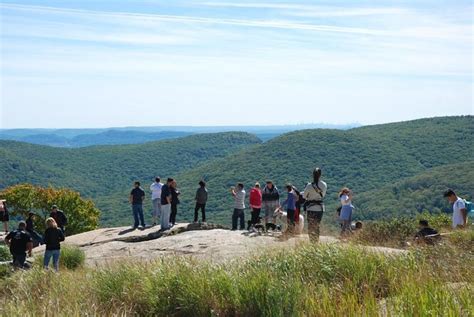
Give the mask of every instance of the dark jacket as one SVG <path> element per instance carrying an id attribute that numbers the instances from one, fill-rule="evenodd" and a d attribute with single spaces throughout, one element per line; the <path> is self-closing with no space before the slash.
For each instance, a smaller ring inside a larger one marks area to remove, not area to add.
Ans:
<path id="1" fill-rule="evenodd" d="M 170 187 L 172 199 L 171 197 L 171 203 L 172 205 L 176 205 L 180 203 L 178 196 L 180 195 L 180 193 L 176 188 Z"/>
<path id="2" fill-rule="evenodd" d="M 67 218 L 64 213 L 60 210 L 57 210 L 56 213 L 51 212 L 50 215 L 50 217 L 54 218 L 56 222 L 58 227 L 62 229 L 67 225 Z"/>
<path id="3" fill-rule="evenodd" d="M 208 193 L 206 188 L 204 187 L 199 187 L 196 192 L 196 196 L 195 198 L 197 203 L 200 204 L 206 204 L 208 197 Z"/>
<path id="4" fill-rule="evenodd" d="M 57 228 L 47 228 L 44 235 L 44 243 L 46 246 L 46 250 L 59 250 L 60 248 L 60 242 L 65 240 L 64 234 L 63 233 L 61 229 Z"/>
<path id="5" fill-rule="evenodd" d="M 271 190 L 270 190 L 266 185 L 262 191 L 262 201 L 275 201 L 279 200 L 279 193 L 277 188 L 275 187 L 277 186 L 273 186 Z"/>

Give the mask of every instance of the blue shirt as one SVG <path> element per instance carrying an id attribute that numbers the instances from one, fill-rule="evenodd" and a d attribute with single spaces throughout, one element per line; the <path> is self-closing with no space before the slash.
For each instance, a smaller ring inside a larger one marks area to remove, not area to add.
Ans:
<path id="1" fill-rule="evenodd" d="M 288 198 L 284 201 L 282 205 L 287 205 L 287 209 L 290 210 L 296 210 L 296 197 L 295 193 L 292 192 L 288 192 Z"/>

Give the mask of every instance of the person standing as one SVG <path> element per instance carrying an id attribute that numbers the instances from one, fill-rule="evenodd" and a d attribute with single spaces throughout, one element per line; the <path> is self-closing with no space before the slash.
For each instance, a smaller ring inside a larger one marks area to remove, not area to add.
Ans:
<path id="1" fill-rule="evenodd" d="M 467 224 L 467 209 L 464 200 L 456 195 L 456 193 L 451 189 L 449 189 L 444 192 L 444 197 L 448 199 L 448 200 L 452 205 L 453 212 L 452 221 L 452 228 L 464 228 Z"/>
<path id="2" fill-rule="evenodd" d="M 269 180 L 266 184 L 262 192 L 262 206 L 264 210 L 265 214 L 265 224 L 270 222 L 274 224 L 275 220 L 274 213 L 276 209 L 280 208 L 279 196 L 278 187 L 274 186 L 273 182 Z"/>
<path id="3" fill-rule="evenodd" d="M 36 246 L 43 243 L 43 238 L 39 233 L 34 230 L 34 219 L 36 216 L 37 215 L 33 212 L 29 212 L 28 218 L 26 220 L 26 231 L 31 237 L 35 246 Z"/>
<path id="4" fill-rule="evenodd" d="M 162 205 L 161 212 L 161 230 L 166 230 L 170 228 L 170 224 L 169 222 L 171 211 L 171 198 L 172 200 L 171 191 L 171 187 L 170 189 L 171 184 L 174 180 L 172 178 L 168 178 L 166 184 L 162 186 L 161 197 L 161 207 Z"/>
<path id="5" fill-rule="evenodd" d="M 293 188 L 294 187 L 290 184 L 289 183 L 286 187 L 288 193 L 288 197 L 287 198 L 282 204 L 282 206 L 287 206 L 287 217 L 288 233 L 291 233 L 290 234 L 294 232 L 295 222 L 295 215 L 296 205 L 297 195 Z"/>
<path id="6" fill-rule="evenodd" d="M 305 203 L 307 213 L 308 227 L 308 234 L 311 242 L 319 242 L 320 228 L 320 224 L 325 208 L 323 201 L 327 191 L 327 184 L 320 179 L 322 173 L 320 168 L 315 168 L 313 171 L 313 182 L 307 184 L 304 191 L 303 196 L 306 202 Z"/>
<path id="7" fill-rule="evenodd" d="M 179 198 L 180 192 L 177 188 L 177 183 L 175 180 L 171 183 L 171 187 L 170 185 L 172 199 L 171 200 L 171 205 L 170 222 L 173 227 L 176 223 L 176 219 L 178 208 L 178 204 L 180 204 L 180 202 Z"/>
<path id="8" fill-rule="evenodd" d="M 342 224 L 341 229 L 341 236 L 345 236 L 351 232 L 351 227 L 353 207 L 352 202 L 353 195 L 351 189 L 345 187 L 340 190 L 339 196 L 341 204 L 341 209 L 339 218 Z"/>
<path id="9" fill-rule="evenodd" d="M 64 234 L 65 230 L 65 226 L 67 225 L 67 218 L 64 213 L 64 212 L 58 209 L 57 205 L 53 205 L 52 208 L 52 210 L 49 216 L 50 217 L 54 219 L 57 224 L 58 228 L 60 228 L 63 232 Z"/>
<path id="10" fill-rule="evenodd" d="M 153 225 L 154 227 L 157 223 L 157 218 L 161 216 L 161 190 L 163 185 L 160 181 L 160 177 L 156 177 L 154 182 L 150 185 L 152 203 L 153 211 L 152 213 L 153 217 Z"/>
<path id="11" fill-rule="evenodd" d="M 145 229 L 145 224 L 143 210 L 143 202 L 145 198 L 145 192 L 140 186 L 140 182 L 136 181 L 134 184 L 134 188 L 130 191 L 129 201 L 132 206 L 132 210 L 134 219 L 134 224 L 133 229 L 137 229 L 139 226 L 139 221 L 142 229 Z"/>
<path id="12" fill-rule="evenodd" d="M 234 202 L 234 211 L 232 217 L 232 230 L 237 230 L 237 225 L 239 218 L 240 220 L 240 230 L 244 230 L 245 226 L 245 213 L 244 215 L 245 207 L 245 197 L 246 193 L 244 189 L 244 185 L 242 183 L 238 183 L 236 188 L 231 188 L 231 193 L 233 196 L 235 201 Z"/>
<path id="13" fill-rule="evenodd" d="M 250 206 L 252 210 L 251 213 L 251 225 L 253 226 L 257 224 L 258 223 L 261 210 L 262 206 L 262 194 L 260 186 L 261 185 L 257 182 L 256 181 L 254 188 L 251 189 L 249 197 Z"/>
<path id="14" fill-rule="evenodd" d="M 0 220 L 3 224 L 5 233 L 9 233 L 8 232 L 9 212 L 7 207 L 6 200 L 0 200 Z"/>
<path id="15" fill-rule="evenodd" d="M 22 268 L 25 266 L 26 256 L 26 251 L 31 258 L 32 254 L 32 249 L 33 245 L 32 240 L 30 236 L 26 231 L 26 224 L 24 221 L 20 221 L 17 230 L 11 231 L 5 238 L 5 242 L 10 248 L 10 252 L 12 256 L 13 260 L 13 265 L 16 267 Z"/>
<path id="16" fill-rule="evenodd" d="M 202 222 L 205 223 L 206 221 L 205 209 L 208 198 L 208 192 L 206 186 L 206 184 L 202 179 L 199 183 L 199 187 L 196 192 L 195 199 L 196 202 L 194 216 L 194 223 L 198 223 L 198 211 L 201 210 L 202 216 Z"/>
<path id="17" fill-rule="evenodd" d="M 57 224 L 53 218 L 48 218 L 46 221 L 46 228 L 44 235 L 44 242 L 46 246 L 44 256 L 44 262 L 43 260 L 44 269 L 47 270 L 52 257 L 54 270 L 57 272 L 59 271 L 60 244 L 65 239 L 63 231 L 58 228 Z"/>

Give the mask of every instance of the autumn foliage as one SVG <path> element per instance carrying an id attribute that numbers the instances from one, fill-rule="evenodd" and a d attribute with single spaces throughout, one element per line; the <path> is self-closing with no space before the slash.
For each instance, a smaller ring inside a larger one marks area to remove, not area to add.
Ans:
<path id="1" fill-rule="evenodd" d="M 68 224 L 66 227 L 66 234 L 70 235 L 92 230 L 97 229 L 100 212 L 91 200 L 82 198 L 79 193 L 69 189 L 58 189 L 51 187 L 45 188 L 28 184 L 21 184 L 6 188 L 0 192 L 0 197 L 7 200 L 9 210 L 12 215 L 19 215 L 26 219 L 30 210 L 37 214 L 35 226 L 39 232 L 44 229 L 44 220 L 49 216 L 52 205 L 57 205 L 59 209 L 63 211 L 68 219 Z"/>

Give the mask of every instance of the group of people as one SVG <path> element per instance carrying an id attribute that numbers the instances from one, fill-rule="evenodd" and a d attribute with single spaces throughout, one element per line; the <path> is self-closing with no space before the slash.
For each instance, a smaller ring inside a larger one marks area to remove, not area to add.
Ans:
<path id="1" fill-rule="evenodd" d="M 150 186 L 153 211 L 152 210 L 153 220 L 153 226 L 157 225 L 158 218 L 160 218 L 160 225 L 162 230 L 166 230 L 175 225 L 176 225 L 176 218 L 178 211 L 178 206 L 180 203 L 179 195 L 181 194 L 177 187 L 177 182 L 172 178 L 168 178 L 165 184 L 161 183 L 161 177 L 156 177 L 154 182 Z M 136 181 L 129 197 L 129 201 L 132 207 L 134 222 L 133 229 L 145 229 L 146 225 L 144 219 L 143 204 L 146 195 L 144 190 L 141 187 L 140 182 Z M 200 187 L 196 194 L 196 215 L 199 208 L 202 210 L 203 217 L 203 221 L 205 221 L 205 205 L 207 201 L 207 190 L 203 181 L 200 181 Z"/>
<path id="2" fill-rule="evenodd" d="M 311 241 L 319 241 L 320 225 L 325 208 L 324 201 L 327 190 L 327 185 L 321 178 L 322 172 L 320 168 L 313 169 L 313 181 L 307 184 L 302 193 L 296 187 L 291 184 L 286 185 L 287 197 L 281 202 L 280 193 L 278 189 L 271 180 L 266 181 L 265 185 L 262 190 L 258 181 L 250 191 L 249 200 L 251 211 L 250 227 L 255 227 L 261 220 L 260 214 L 263 210 L 264 228 L 275 227 L 275 211 L 284 209 L 286 206 L 287 224 L 288 226 L 287 233 L 293 233 L 296 224 L 300 218 L 299 216 L 302 208 L 306 211 L 308 224 L 308 233 Z M 234 199 L 234 210 L 232 216 L 232 230 L 244 230 L 245 224 L 245 204 L 246 192 L 242 183 L 238 183 L 236 187 L 232 187 L 230 191 Z"/>
<path id="3" fill-rule="evenodd" d="M 13 261 L 12 262 L 15 267 L 22 268 L 26 267 L 26 258 L 27 254 L 31 256 L 34 245 L 39 245 L 44 244 L 45 248 L 43 264 L 44 268 L 48 269 L 51 258 L 55 272 L 59 271 L 60 243 L 65 240 L 64 230 L 67 223 L 67 216 L 53 204 L 50 216 L 45 220 L 46 229 L 43 235 L 34 230 L 34 222 L 36 214 L 30 212 L 26 221 L 20 221 L 17 229 L 8 233 L 5 238 L 5 243 L 9 246 Z M 6 206 L 6 201 L 2 201 L 3 206 Z"/>

